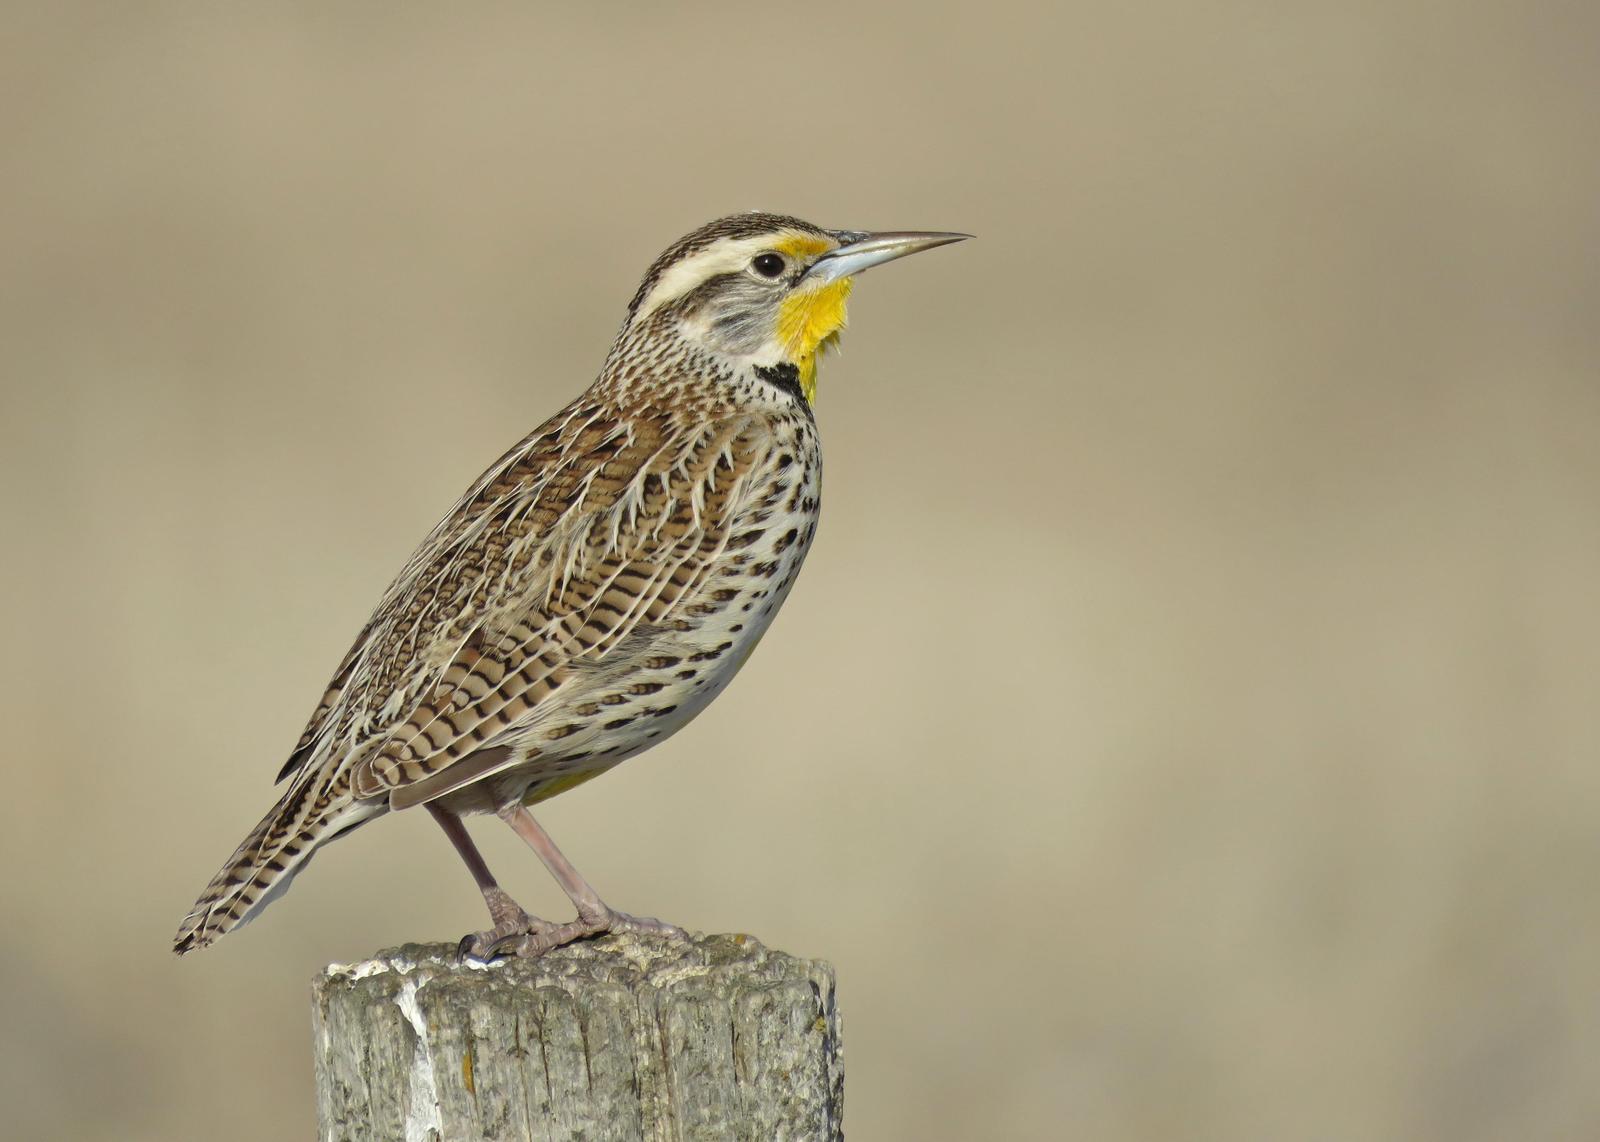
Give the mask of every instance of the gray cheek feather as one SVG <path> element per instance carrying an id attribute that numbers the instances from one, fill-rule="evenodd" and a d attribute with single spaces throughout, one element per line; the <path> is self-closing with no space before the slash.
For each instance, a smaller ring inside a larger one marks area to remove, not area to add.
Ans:
<path id="1" fill-rule="evenodd" d="M 667 311 L 686 327 L 696 331 L 690 336 L 707 350 L 733 357 L 757 355 L 772 344 L 780 303 L 786 292 L 782 284 L 758 282 L 742 272 L 719 275 L 703 283 L 670 305 Z"/>
<path id="2" fill-rule="evenodd" d="M 757 353 L 771 338 L 772 320 L 761 321 L 753 319 L 751 314 L 730 313 L 713 318 L 710 331 L 720 347 L 732 354 L 744 355 Z"/>
<path id="3" fill-rule="evenodd" d="M 752 281 L 731 282 L 707 303 L 707 328 L 718 347 L 731 354 L 742 355 L 756 353 L 770 342 L 775 326 L 779 294 L 771 287 Z"/>

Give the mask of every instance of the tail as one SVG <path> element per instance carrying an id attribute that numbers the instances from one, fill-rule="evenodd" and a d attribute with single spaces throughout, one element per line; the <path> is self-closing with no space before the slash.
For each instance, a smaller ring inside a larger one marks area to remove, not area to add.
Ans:
<path id="1" fill-rule="evenodd" d="M 347 778 L 338 779 L 331 788 L 313 772 L 298 779 L 242 843 L 209 884 L 180 926 L 174 941 L 174 951 L 181 955 L 208 945 L 235 928 L 245 924 L 282 894 L 320 846 L 387 811 L 387 800 L 356 802 L 349 797 Z"/>

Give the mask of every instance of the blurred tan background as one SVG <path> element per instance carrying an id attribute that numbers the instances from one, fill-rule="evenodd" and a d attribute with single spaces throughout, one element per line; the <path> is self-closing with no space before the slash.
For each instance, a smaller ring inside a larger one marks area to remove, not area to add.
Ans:
<path id="1" fill-rule="evenodd" d="M 855 1139 L 1566 1139 L 1600 1136 L 1600 294 L 1599 8 L 1578 3 L 1324 5 L 659 6 L 495 5 L 424 12 L 386 4 L 10 6 L 0 72 L 0 483 L 5 523 L 0 1098 L 11 1138 L 307 1138 L 313 1133 L 307 983 L 321 965 L 410 939 L 454 939 L 484 920 L 469 876 L 426 816 L 391 817 L 332 848 L 257 924 L 182 962 L 168 941 L 197 891 L 273 799 L 271 780 L 367 610 L 415 543 L 486 463 L 590 381 L 644 266 L 669 240 L 719 213 L 763 206 L 839 227 L 970 229 L 981 238 L 864 277 L 843 354 L 824 364 L 819 415 L 829 453 L 824 528 L 785 614 L 730 694 L 684 734 L 544 812 L 550 830 L 611 900 L 706 930 L 741 930 L 838 965 L 847 1024 L 848 1128 Z M 474 823 L 502 880 L 536 911 L 563 914 L 561 895 L 507 829 Z"/>

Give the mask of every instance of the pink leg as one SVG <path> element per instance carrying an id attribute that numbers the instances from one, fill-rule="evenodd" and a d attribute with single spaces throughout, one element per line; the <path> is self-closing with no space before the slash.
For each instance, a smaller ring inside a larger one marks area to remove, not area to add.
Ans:
<path id="1" fill-rule="evenodd" d="M 559 925 L 541 923 L 521 934 L 507 935 L 492 951 L 506 951 L 522 956 L 533 956 L 581 938 L 607 932 L 634 932 L 679 937 L 685 936 L 681 929 L 653 918 L 631 916 L 610 908 L 559 849 L 525 806 L 518 804 L 500 810 L 499 815 L 536 853 L 576 906 L 579 914 L 574 921 Z"/>
<path id="2" fill-rule="evenodd" d="M 429 802 L 427 808 L 449 838 L 468 868 L 485 899 L 494 927 L 488 931 L 469 933 L 460 943 L 457 956 L 484 959 L 494 945 L 507 937 L 522 935 L 545 923 L 527 913 L 497 883 L 458 815 Z"/>

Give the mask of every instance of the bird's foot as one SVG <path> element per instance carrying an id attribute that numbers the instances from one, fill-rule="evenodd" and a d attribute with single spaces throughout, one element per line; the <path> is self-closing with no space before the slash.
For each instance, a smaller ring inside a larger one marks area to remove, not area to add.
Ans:
<path id="1" fill-rule="evenodd" d="M 603 906 L 583 912 L 575 919 L 561 925 L 537 920 L 524 931 L 509 933 L 494 943 L 488 950 L 486 958 L 503 955 L 522 957 L 537 957 L 553 949 L 582 939 L 609 933 L 636 933 L 678 939 L 687 938 L 687 934 L 679 927 L 651 917 L 637 917 Z"/>
<path id="2" fill-rule="evenodd" d="M 457 959 L 462 962 L 468 958 L 488 963 L 498 954 L 495 949 L 501 942 L 544 928 L 552 927 L 550 923 L 528 913 L 508 894 L 496 887 L 485 890 L 484 894 L 494 925 L 491 929 L 466 935 L 458 944 Z"/>

